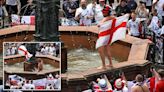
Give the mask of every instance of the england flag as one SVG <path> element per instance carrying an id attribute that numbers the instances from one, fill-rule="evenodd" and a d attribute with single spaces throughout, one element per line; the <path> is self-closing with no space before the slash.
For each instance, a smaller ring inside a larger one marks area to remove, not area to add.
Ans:
<path id="1" fill-rule="evenodd" d="M 99 47 L 111 44 L 116 41 L 122 39 L 124 39 L 126 35 L 126 25 L 128 21 L 129 17 L 129 14 L 126 14 L 126 15 L 115 18 L 111 20 L 109 20 L 100 25 L 99 29 L 99 33 L 98 37 L 99 36 L 97 41 L 96 44 L 96 49 L 100 48 Z"/>
<path id="2" fill-rule="evenodd" d="M 11 17 L 11 25 L 14 25 L 12 26 L 16 25 L 20 25 L 20 16 L 16 15 L 17 14 L 12 14 Z"/>
<path id="3" fill-rule="evenodd" d="M 14 14 L 11 15 L 12 24 L 13 26 L 16 25 L 21 25 L 19 24 L 26 25 L 35 25 L 35 16 L 21 16 Z"/>
<path id="4" fill-rule="evenodd" d="M 35 16 L 22 16 L 21 23 L 22 24 L 35 25 Z"/>
<path id="5" fill-rule="evenodd" d="M 18 50 L 18 54 L 25 56 L 27 61 L 33 56 L 33 55 L 29 53 L 24 45 L 20 45 L 22 46 L 19 46 Z"/>

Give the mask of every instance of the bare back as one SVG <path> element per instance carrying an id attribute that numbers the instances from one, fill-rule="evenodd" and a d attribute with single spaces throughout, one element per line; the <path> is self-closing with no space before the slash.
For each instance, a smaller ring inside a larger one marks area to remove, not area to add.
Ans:
<path id="1" fill-rule="evenodd" d="M 114 16 L 109 16 L 104 18 L 100 21 L 100 25 L 101 24 L 109 20 L 111 20 L 115 18 Z"/>
<path id="2" fill-rule="evenodd" d="M 149 89 L 145 84 L 141 86 L 137 85 L 132 87 L 131 92 L 149 92 Z"/>

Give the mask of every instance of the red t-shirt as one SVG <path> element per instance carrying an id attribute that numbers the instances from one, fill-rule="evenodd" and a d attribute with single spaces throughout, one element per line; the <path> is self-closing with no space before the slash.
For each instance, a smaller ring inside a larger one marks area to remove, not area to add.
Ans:
<path id="1" fill-rule="evenodd" d="M 155 86 L 155 77 L 151 77 L 153 78 L 150 78 L 150 92 L 154 92 Z"/>
<path id="2" fill-rule="evenodd" d="M 159 80 L 156 86 L 156 91 L 154 92 L 164 92 L 164 80 L 160 80 L 160 82 Z"/>

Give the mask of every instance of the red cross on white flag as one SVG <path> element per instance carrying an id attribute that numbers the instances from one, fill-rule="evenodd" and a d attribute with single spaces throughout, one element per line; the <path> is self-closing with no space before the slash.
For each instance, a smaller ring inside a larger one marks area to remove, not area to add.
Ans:
<path id="1" fill-rule="evenodd" d="M 35 16 L 22 16 L 21 23 L 22 24 L 36 25 L 35 24 Z"/>
<path id="2" fill-rule="evenodd" d="M 29 53 L 24 45 L 20 45 L 22 46 L 19 46 L 18 51 L 19 54 L 25 56 L 27 61 L 32 57 L 32 54 Z"/>
<path id="3" fill-rule="evenodd" d="M 35 25 L 35 16 L 20 16 L 13 14 L 11 16 L 12 23 L 13 27 L 15 25 L 21 25 L 19 24 L 25 25 L 23 24 L 28 25 Z"/>
<path id="4" fill-rule="evenodd" d="M 116 41 L 122 39 L 124 39 L 126 35 L 126 25 L 128 21 L 129 17 L 129 14 L 126 14 L 126 15 L 115 18 L 116 19 L 109 20 L 105 22 L 101 25 L 100 24 L 99 31 L 99 37 L 96 43 L 96 49 L 102 46 L 104 46 L 110 44 L 111 44 Z"/>

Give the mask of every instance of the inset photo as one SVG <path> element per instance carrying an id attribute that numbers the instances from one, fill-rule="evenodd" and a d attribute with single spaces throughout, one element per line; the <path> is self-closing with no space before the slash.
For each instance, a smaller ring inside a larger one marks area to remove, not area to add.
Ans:
<path id="1" fill-rule="evenodd" d="M 26 90 L 32 91 L 30 90 L 49 90 L 60 91 L 61 89 L 61 43 L 59 42 L 4 42 L 3 45 L 3 78 L 4 90 L 11 90 L 15 89 Z"/>

